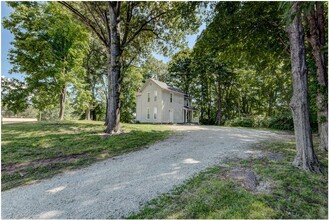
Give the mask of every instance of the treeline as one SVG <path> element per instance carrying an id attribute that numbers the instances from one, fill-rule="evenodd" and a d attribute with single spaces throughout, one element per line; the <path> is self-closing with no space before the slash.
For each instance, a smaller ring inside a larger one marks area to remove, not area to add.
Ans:
<path id="1" fill-rule="evenodd" d="M 289 44 L 289 40 L 286 31 L 286 21 L 281 18 L 285 8 L 280 8 L 280 3 L 237 3 L 227 2 L 213 5 L 215 14 L 211 18 L 207 27 L 202 33 L 193 49 L 182 50 L 173 56 L 169 66 L 170 77 L 167 79 L 167 83 L 178 87 L 184 91 L 191 94 L 195 99 L 194 105 L 199 109 L 200 123 L 205 124 L 216 124 L 252 127 L 266 127 L 293 130 L 293 124 L 292 115 L 289 104 L 292 96 L 292 88 Z M 318 124 L 316 96 L 318 87 L 316 68 L 310 45 L 307 43 L 307 64 L 309 72 L 308 78 L 309 84 L 310 112 L 311 123 L 313 131 L 318 131 Z"/>

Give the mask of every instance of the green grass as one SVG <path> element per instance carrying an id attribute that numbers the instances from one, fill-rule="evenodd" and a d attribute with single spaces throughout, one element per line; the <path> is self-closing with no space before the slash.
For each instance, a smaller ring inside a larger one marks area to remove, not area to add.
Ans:
<path id="1" fill-rule="evenodd" d="M 1 178 L 3 191 L 17 186 L 35 182 L 40 179 L 51 177 L 58 173 L 88 165 L 96 161 L 115 156 L 140 149 L 150 144 L 168 137 L 172 134 L 169 127 L 165 125 L 137 124 L 122 124 L 122 128 L 126 133 L 106 137 L 98 135 L 104 132 L 105 127 L 103 122 L 79 121 L 65 121 L 61 122 L 46 122 L 30 123 L 8 124 L 2 125 L 2 138 L 1 142 L 2 146 L 2 155 L 1 159 L 2 167 L 2 173 Z"/>
<path id="2" fill-rule="evenodd" d="M 224 162 L 230 167 L 223 167 L 215 166 L 203 172 L 188 180 L 182 185 L 177 187 L 172 191 L 157 198 L 151 201 L 138 213 L 133 214 L 128 218 L 135 218 L 139 219 L 150 218 L 182 218 L 186 219 L 199 218 L 232 219 L 241 218 L 245 219 L 249 218 L 254 219 L 259 218 L 263 219 L 274 218 L 291 219 L 306 218 L 327 219 L 328 213 L 328 196 L 327 153 L 317 150 L 317 154 L 325 170 L 325 174 L 318 174 L 310 173 L 299 170 L 290 164 L 293 159 L 295 154 L 295 144 L 293 142 L 261 143 L 254 148 L 280 153 L 286 156 L 286 160 L 272 161 L 266 158 L 229 161 Z M 261 193 L 254 193 L 246 190 L 235 183 L 228 179 L 219 178 L 220 174 L 227 171 L 233 167 L 242 167 L 254 170 L 261 180 L 270 180 L 274 182 L 273 190 L 269 194 Z"/>

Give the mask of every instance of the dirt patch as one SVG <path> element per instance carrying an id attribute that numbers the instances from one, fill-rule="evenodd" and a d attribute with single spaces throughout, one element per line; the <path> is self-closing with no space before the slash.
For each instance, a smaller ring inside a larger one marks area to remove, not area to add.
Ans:
<path id="1" fill-rule="evenodd" d="M 248 190 L 255 191 L 257 188 L 258 183 L 256 175 L 254 172 L 248 169 L 237 167 L 236 167 L 231 170 L 227 172 L 224 174 L 226 178 L 230 179 L 237 183 L 242 187 Z"/>
<path id="2" fill-rule="evenodd" d="M 270 193 L 273 188 L 274 184 L 274 181 L 270 180 L 265 181 L 261 181 L 259 177 L 257 176 L 255 172 L 249 169 L 244 168 L 240 167 L 234 167 L 232 169 L 220 174 L 218 177 L 221 179 L 229 179 L 236 183 L 247 190 L 256 193 Z"/>
<path id="3" fill-rule="evenodd" d="M 119 131 L 118 132 L 109 134 L 110 133 L 98 133 L 97 135 L 103 138 L 106 138 L 118 135 L 120 135 L 125 134 L 130 132 L 123 130 L 121 130 Z"/>
<path id="4" fill-rule="evenodd" d="M 77 154 L 79 155 L 74 155 L 58 157 L 47 159 L 42 159 L 29 162 L 18 163 L 14 164 L 4 165 L 2 163 L 1 170 L 3 172 L 8 173 L 12 173 L 25 169 L 29 167 L 40 166 L 46 166 L 50 164 L 63 163 L 69 163 L 74 162 L 84 157 L 87 154 Z M 22 173 L 21 176 L 23 173 L 22 171 Z"/>
<path id="5" fill-rule="evenodd" d="M 49 126 L 74 126 L 77 124 L 67 123 L 50 123 L 45 125 Z"/>
<path id="6" fill-rule="evenodd" d="M 285 156 L 279 153 L 268 152 L 264 152 L 263 155 L 263 157 L 267 157 L 269 160 L 273 161 L 277 161 L 282 160 L 286 158 Z"/>

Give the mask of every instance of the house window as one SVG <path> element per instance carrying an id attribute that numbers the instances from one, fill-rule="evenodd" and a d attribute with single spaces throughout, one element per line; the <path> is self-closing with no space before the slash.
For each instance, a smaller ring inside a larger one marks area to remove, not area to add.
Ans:
<path id="1" fill-rule="evenodd" d="M 154 91 L 154 100 L 156 103 L 157 99 L 157 91 Z"/>
<path id="2" fill-rule="evenodd" d="M 174 94 L 170 93 L 170 100 L 171 104 L 173 100 L 173 95 Z"/>
<path id="3" fill-rule="evenodd" d="M 150 112 L 148 107 L 147 110 L 147 119 L 150 119 Z"/>
<path id="4" fill-rule="evenodd" d="M 154 107 L 154 119 L 157 119 L 157 107 Z"/>
<path id="5" fill-rule="evenodd" d="M 150 93 L 147 93 L 148 97 L 148 102 L 150 102 Z"/>

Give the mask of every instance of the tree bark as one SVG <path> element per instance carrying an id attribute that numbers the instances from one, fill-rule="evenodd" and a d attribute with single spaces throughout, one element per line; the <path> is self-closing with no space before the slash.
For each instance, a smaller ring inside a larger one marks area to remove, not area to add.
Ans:
<path id="1" fill-rule="evenodd" d="M 90 114 L 91 116 L 91 110 L 90 105 L 85 111 L 85 120 L 90 120 L 91 119 Z"/>
<path id="2" fill-rule="evenodd" d="M 221 87 L 220 89 L 221 83 L 220 78 L 220 74 L 218 75 L 217 84 L 218 93 L 217 96 L 217 108 L 216 123 L 218 125 L 220 125 L 221 121 Z"/>
<path id="3" fill-rule="evenodd" d="M 92 77 L 93 79 L 92 73 L 89 67 L 89 64 L 87 64 L 87 69 L 86 71 L 88 75 L 87 76 L 85 79 L 85 83 L 87 84 L 86 89 L 87 90 L 91 93 L 92 99 L 89 103 L 86 109 L 85 110 L 85 120 L 90 120 L 91 118 L 91 111 L 93 103 L 94 95 L 93 85 L 92 84 L 93 82 Z M 90 53 L 89 56 L 91 56 Z"/>
<path id="4" fill-rule="evenodd" d="M 317 95 L 317 106 L 318 110 L 317 114 L 318 120 L 318 127 L 320 139 L 320 148 L 324 150 L 328 150 L 328 122 L 327 118 L 328 112 L 328 103 L 326 98 L 328 93 L 327 74 L 328 76 L 327 69 L 325 63 L 323 49 L 325 45 L 324 28 L 324 17 L 323 2 L 316 2 L 316 11 L 312 10 L 307 17 L 309 28 L 309 35 L 307 39 L 310 44 L 312 48 L 312 52 L 315 62 L 317 69 L 317 80 L 318 84 Z"/>
<path id="5" fill-rule="evenodd" d="M 59 120 L 64 120 L 65 104 L 66 102 L 67 88 L 65 83 L 62 87 L 61 91 L 60 100 L 60 107 Z"/>
<path id="6" fill-rule="evenodd" d="M 110 35 L 111 39 L 110 51 L 110 78 L 109 87 L 110 93 L 108 99 L 108 122 L 106 130 L 106 133 L 115 133 L 119 131 L 120 127 L 119 128 L 120 116 L 120 102 L 121 84 L 120 80 L 121 76 L 121 61 L 120 34 L 118 28 L 120 19 L 119 14 L 120 16 L 119 8 L 120 10 L 120 2 L 110 2 L 109 5 L 110 27 L 111 32 Z"/>
<path id="7" fill-rule="evenodd" d="M 298 2 L 296 3 L 292 3 L 291 11 L 291 15 L 294 15 L 294 19 L 288 28 L 288 32 L 290 44 L 293 87 L 293 96 L 290 103 L 293 115 L 295 137 L 297 154 L 293 162 L 293 165 L 301 169 L 314 172 L 320 172 L 321 168 L 318 160 L 314 152 L 313 145 L 309 114 L 309 103 L 308 96 L 307 73 L 304 38 L 304 30 L 302 25 Z"/>
<path id="8" fill-rule="evenodd" d="M 209 126 L 211 123 L 211 107 L 210 100 L 207 102 L 209 102 L 207 108 L 208 123 Z"/>

